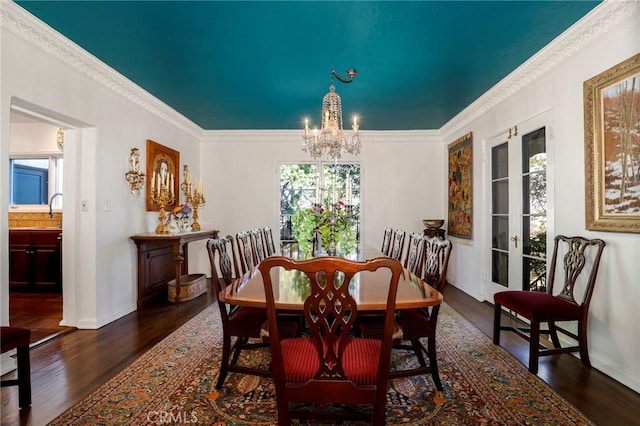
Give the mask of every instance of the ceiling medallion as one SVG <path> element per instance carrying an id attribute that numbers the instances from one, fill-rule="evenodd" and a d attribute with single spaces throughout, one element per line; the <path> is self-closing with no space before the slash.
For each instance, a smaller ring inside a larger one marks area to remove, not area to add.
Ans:
<path id="1" fill-rule="evenodd" d="M 358 132 L 359 128 L 357 117 L 354 115 L 351 135 L 345 135 L 343 129 L 341 97 L 335 92 L 334 77 L 343 83 L 351 83 L 358 73 L 356 69 L 350 69 L 346 71 L 347 76 L 343 77 L 338 74 L 332 68 L 331 75 L 331 83 L 329 91 L 323 98 L 322 107 L 322 116 L 321 129 L 314 128 L 311 132 L 308 119 L 305 119 L 305 124 L 302 150 L 309 153 L 315 160 L 325 155 L 335 162 L 345 152 L 354 155 L 360 154 L 361 144 Z"/>

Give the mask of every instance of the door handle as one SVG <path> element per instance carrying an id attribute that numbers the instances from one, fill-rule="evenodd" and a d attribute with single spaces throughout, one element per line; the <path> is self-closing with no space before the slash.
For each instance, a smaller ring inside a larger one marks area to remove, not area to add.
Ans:
<path id="1" fill-rule="evenodd" d="M 510 238 L 512 242 L 513 240 L 515 248 L 517 248 L 518 244 L 518 239 L 519 239 L 517 235 L 515 235 L 511 237 Z"/>

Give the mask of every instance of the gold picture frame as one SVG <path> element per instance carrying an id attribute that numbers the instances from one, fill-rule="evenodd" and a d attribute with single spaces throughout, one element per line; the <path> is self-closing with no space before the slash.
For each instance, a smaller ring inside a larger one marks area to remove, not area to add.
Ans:
<path id="1" fill-rule="evenodd" d="M 640 136 L 636 130 L 640 124 L 640 53 L 584 82 L 585 170 L 585 195 L 586 226 L 587 230 L 640 233 Z"/>
<path id="2" fill-rule="evenodd" d="M 472 239 L 473 223 L 473 177 L 472 173 L 473 157 L 473 143 L 472 132 L 470 132 L 448 145 L 448 217 L 447 232 L 451 236 L 467 239 Z"/>
<path id="3" fill-rule="evenodd" d="M 178 204 L 179 190 L 179 177 L 180 179 L 179 169 L 180 153 L 177 151 L 151 140 L 147 140 L 147 162 L 146 166 L 147 174 L 147 181 L 151 182 L 153 176 L 166 173 L 174 177 L 173 192 L 176 199 L 172 205 Z M 146 201 L 146 211 L 160 211 L 160 205 L 153 203 L 151 194 L 152 188 L 151 184 L 145 185 Z"/>

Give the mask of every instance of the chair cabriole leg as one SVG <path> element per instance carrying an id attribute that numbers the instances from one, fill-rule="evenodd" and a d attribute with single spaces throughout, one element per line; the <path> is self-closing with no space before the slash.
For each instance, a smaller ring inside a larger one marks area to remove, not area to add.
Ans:
<path id="1" fill-rule="evenodd" d="M 494 307 L 494 323 L 493 338 L 493 342 L 496 346 L 500 344 L 501 317 L 501 312 L 502 310 L 501 305 L 496 303 Z"/>
<path id="2" fill-rule="evenodd" d="M 538 364 L 540 340 L 540 324 L 538 320 L 532 319 L 530 326 L 530 339 L 529 362 L 529 371 L 533 374 L 537 374 L 538 370 Z"/>

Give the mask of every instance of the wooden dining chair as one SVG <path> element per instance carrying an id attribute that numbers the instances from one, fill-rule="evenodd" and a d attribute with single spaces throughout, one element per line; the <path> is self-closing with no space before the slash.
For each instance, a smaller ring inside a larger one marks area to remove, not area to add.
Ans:
<path id="1" fill-rule="evenodd" d="M 274 293 L 278 288 L 272 281 L 272 270 L 296 270 L 309 283 L 310 292 L 304 303 L 304 313 L 309 329 L 309 335 L 295 338 L 282 338 L 277 331 L 270 334 L 270 340 L 279 425 L 289 425 L 291 418 L 306 419 L 310 417 L 339 420 L 355 417 L 360 418 L 366 413 L 307 410 L 298 404 L 292 407 L 290 403 L 315 403 L 322 407 L 328 404 L 368 404 L 373 406 L 373 413 L 369 421 L 376 426 L 385 424 L 386 398 L 392 340 L 393 318 L 398 281 L 403 269 L 399 261 L 387 257 L 361 262 L 332 257 L 323 257 L 299 262 L 282 256 L 273 256 L 264 260 L 259 267 L 264 282 L 270 328 L 276 329 L 281 307 L 275 306 Z M 389 286 L 386 299 L 386 309 L 384 332 L 380 339 L 355 337 L 352 333 L 358 314 L 358 305 L 348 290 L 355 274 L 364 271 L 389 274 Z"/>
<path id="2" fill-rule="evenodd" d="M 399 310 L 396 315 L 396 322 L 401 330 L 402 339 L 394 344 L 394 350 L 403 350 L 412 352 L 416 357 L 419 365 L 414 368 L 392 371 L 389 378 L 399 378 L 427 374 L 431 374 L 435 385 L 438 390 L 442 391 L 443 387 L 439 375 L 436 348 L 436 331 L 439 308 L 439 304 L 430 309 L 422 308 Z M 446 284 L 446 277 L 452 244 L 449 240 L 425 236 L 422 238 L 423 250 L 421 271 L 423 281 L 442 293 Z M 427 339 L 426 347 L 420 339 Z M 425 355 L 429 359 L 429 363 L 426 362 Z"/>
<path id="3" fill-rule="evenodd" d="M 587 334 L 587 324 L 589 307 L 595 284 L 600 261 L 605 244 L 602 239 L 587 239 L 579 236 L 573 237 L 559 235 L 554 238 L 554 248 L 547 280 L 546 292 L 540 292 L 524 290 L 499 292 L 494 295 L 494 324 L 493 343 L 499 346 L 501 330 L 511 331 L 529 341 L 529 372 L 537 374 L 539 357 L 579 351 L 582 364 L 587 367 L 591 366 L 588 353 Z M 528 326 L 501 326 L 502 307 L 530 321 Z M 556 325 L 557 321 L 577 321 L 577 334 Z M 558 335 L 558 331 L 577 341 L 577 345 L 562 347 Z M 553 347 L 549 348 L 540 342 L 540 333 L 549 335 Z M 558 293 L 553 289 L 557 277 L 562 283 L 562 288 Z M 547 329 L 540 329 L 541 323 L 547 323 Z M 576 287 L 581 288 L 576 293 Z"/>
<path id="4" fill-rule="evenodd" d="M 386 256 L 390 256 L 391 252 L 391 244 L 393 237 L 393 229 L 387 226 L 384 230 L 381 250 L 382 254 Z"/>
<path id="5" fill-rule="evenodd" d="M 266 252 L 267 257 L 268 256 L 272 256 L 277 254 L 277 252 L 274 241 L 273 236 L 272 229 L 268 226 L 267 226 L 263 228 L 263 229 Z"/>
<path id="6" fill-rule="evenodd" d="M 228 372 L 233 372 L 267 377 L 271 377 L 271 371 L 264 369 L 238 365 L 241 350 L 253 350 L 269 347 L 268 343 L 262 339 L 263 335 L 268 334 L 268 327 L 266 310 L 262 308 L 231 306 L 220 301 L 218 296 L 222 290 L 233 283 L 237 278 L 234 274 L 235 269 L 233 262 L 233 237 L 229 236 L 219 239 L 209 239 L 206 245 L 210 261 L 213 287 L 218 303 L 222 325 L 223 337 L 222 358 L 216 388 L 221 390 Z M 232 347 L 232 338 L 236 338 Z"/>
<path id="7" fill-rule="evenodd" d="M 390 257 L 400 261 L 402 258 L 406 233 L 406 231 L 399 229 L 395 229 L 393 232 L 393 239 Z"/>
<path id="8" fill-rule="evenodd" d="M 250 237 L 251 245 L 255 261 L 259 263 L 267 257 L 263 230 L 259 228 L 255 228 L 250 231 Z"/>
<path id="9" fill-rule="evenodd" d="M 406 255 L 403 264 L 404 267 L 416 275 L 420 276 L 421 271 L 423 247 L 424 247 L 423 240 L 423 235 L 416 233 L 411 233 L 409 236 Z"/>

